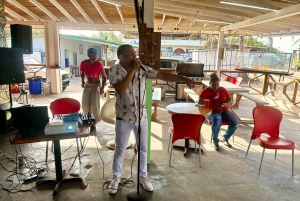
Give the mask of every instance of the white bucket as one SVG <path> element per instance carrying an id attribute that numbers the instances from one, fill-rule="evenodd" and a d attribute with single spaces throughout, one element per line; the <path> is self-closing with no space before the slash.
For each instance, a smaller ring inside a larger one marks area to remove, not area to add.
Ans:
<path id="1" fill-rule="evenodd" d="M 51 92 L 51 86 L 50 82 L 46 82 L 48 83 L 43 83 L 42 86 L 43 90 L 43 94 L 50 94 Z"/>

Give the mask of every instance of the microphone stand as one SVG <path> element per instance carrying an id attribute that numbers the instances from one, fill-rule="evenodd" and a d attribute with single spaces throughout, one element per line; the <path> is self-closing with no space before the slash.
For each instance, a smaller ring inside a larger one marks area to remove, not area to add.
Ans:
<path id="1" fill-rule="evenodd" d="M 141 97 L 140 93 L 141 89 L 140 82 L 140 68 L 138 71 L 138 85 L 139 89 L 138 96 L 139 97 L 138 100 L 138 132 L 137 136 L 138 140 L 137 139 L 138 150 L 137 155 L 138 153 L 138 162 L 137 179 L 137 192 L 133 191 L 127 194 L 127 199 L 130 201 L 143 201 L 148 200 L 149 196 L 149 193 L 145 191 L 141 192 L 139 190 L 139 182 L 140 164 L 140 142 L 141 128 L 140 123 L 141 119 L 140 114 L 141 106 L 140 101 Z M 142 67 L 141 68 L 145 71 Z M 146 88 L 145 89 L 146 91 Z"/>

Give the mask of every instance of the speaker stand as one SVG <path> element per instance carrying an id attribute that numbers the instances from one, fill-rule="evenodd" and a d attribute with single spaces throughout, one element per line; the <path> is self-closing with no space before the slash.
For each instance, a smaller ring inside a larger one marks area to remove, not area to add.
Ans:
<path id="1" fill-rule="evenodd" d="M 149 193 L 147 192 L 143 192 L 145 191 L 141 192 L 141 191 L 139 192 L 133 191 L 129 193 L 128 192 L 127 197 L 128 201 L 145 201 L 149 199 Z"/>
<path id="2" fill-rule="evenodd" d="M 10 108 L 12 108 L 13 104 L 12 103 L 12 99 L 11 88 L 11 84 L 9 84 L 9 94 L 10 104 Z"/>

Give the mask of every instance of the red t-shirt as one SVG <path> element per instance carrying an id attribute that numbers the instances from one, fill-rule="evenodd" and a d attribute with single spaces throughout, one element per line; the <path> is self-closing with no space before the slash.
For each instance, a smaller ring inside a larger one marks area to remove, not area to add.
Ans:
<path id="1" fill-rule="evenodd" d="M 203 99 L 209 99 L 211 103 L 219 103 L 221 104 L 227 101 L 225 100 L 230 97 L 230 95 L 228 91 L 223 87 L 219 87 L 216 91 L 212 91 L 209 86 L 208 88 L 207 86 L 201 93 L 199 97 Z M 227 106 L 223 108 L 216 108 L 212 107 L 212 111 L 215 112 L 223 112 L 227 110 L 228 110 L 228 106 Z"/>
<path id="2" fill-rule="evenodd" d="M 85 60 L 81 62 L 80 69 L 81 71 L 85 72 L 86 76 L 86 77 L 91 78 L 95 78 L 99 77 L 102 71 L 104 71 L 104 67 L 103 67 L 102 63 L 97 60 L 91 65 L 88 65 L 87 61 Z"/>

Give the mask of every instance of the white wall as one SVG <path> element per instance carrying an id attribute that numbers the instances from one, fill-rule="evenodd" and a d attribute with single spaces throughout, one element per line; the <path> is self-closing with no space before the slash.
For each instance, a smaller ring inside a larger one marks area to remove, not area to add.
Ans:
<path id="1" fill-rule="evenodd" d="M 74 65 L 73 60 L 73 52 L 77 53 L 77 65 L 80 65 L 81 61 L 82 61 L 88 58 L 87 55 L 87 50 L 89 47 L 100 46 L 102 46 L 100 44 L 91 42 L 82 41 L 60 37 L 60 55 L 61 63 L 60 67 L 64 68 L 65 66 L 65 50 L 69 50 L 69 65 Z M 35 36 L 37 37 L 33 37 L 33 50 L 34 54 L 32 55 L 27 55 L 30 57 L 34 58 L 39 61 L 41 61 L 41 59 L 40 58 L 36 58 L 37 55 L 41 53 L 38 52 L 45 52 L 45 45 L 44 36 Z M 79 53 L 79 44 L 83 44 L 83 50 L 82 54 Z M 7 38 L 7 46 L 11 48 L 11 38 Z M 115 55 L 110 55 L 112 59 L 113 56 L 114 60 L 118 59 L 117 58 L 116 50 L 115 49 L 114 54 Z M 102 54 L 98 52 L 98 56 L 99 60 L 103 60 L 100 58 Z"/>
<path id="2" fill-rule="evenodd" d="M 90 47 L 97 46 L 101 46 L 98 44 L 89 42 L 81 41 L 65 38 L 60 38 L 60 57 L 61 63 L 60 67 L 64 68 L 65 66 L 65 60 L 66 56 L 65 53 L 66 51 L 64 50 L 68 50 L 69 52 L 69 57 L 68 55 L 69 61 L 69 65 L 74 65 L 73 60 L 73 54 L 74 52 L 77 53 L 77 65 L 80 65 L 81 61 L 82 61 L 88 58 L 87 55 L 87 49 Z M 82 44 L 83 48 L 83 50 L 81 54 L 79 51 L 79 45 Z M 100 57 L 101 53 L 98 53 L 98 57 Z"/>
<path id="3" fill-rule="evenodd" d="M 45 52 L 45 49 L 44 36 L 34 36 L 32 40 L 34 41 L 32 41 L 33 43 L 33 52 Z M 7 38 L 7 47 L 11 47 L 11 38 Z"/>
<path id="4" fill-rule="evenodd" d="M 60 37 L 60 52 L 61 66 L 62 68 L 65 67 L 65 51 L 66 49 L 69 50 L 69 65 L 74 65 L 73 60 L 73 53 L 76 52 L 77 54 L 77 65 L 81 65 L 79 64 L 84 60 L 88 58 L 87 56 L 87 52 L 88 48 L 98 46 L 100 46 L 100 50 L 102 50 L 101 45 L 101 44 L 92 42 L 82 41 L 71 39 Z M 102 53 L 100 52 L 98 52 L 98 59 L 100 60 L 104 60 L 104 58 L 101 58 Z M 82 44 L 83 48 L 82 54 L 80 53 L 79 52 L 79 45 Z M 117 56 L 116 51 L 114 51 L 114 53 L 113 57 L 116 61 Z"/>

